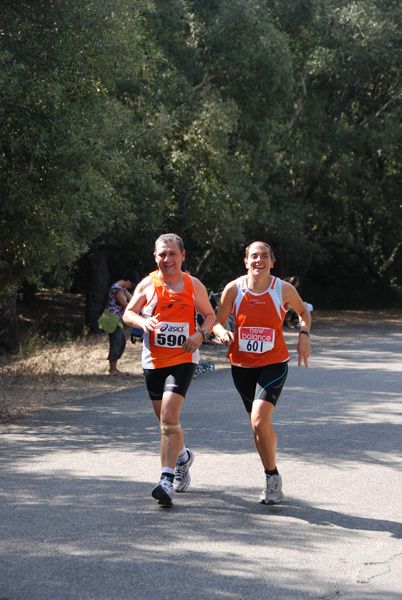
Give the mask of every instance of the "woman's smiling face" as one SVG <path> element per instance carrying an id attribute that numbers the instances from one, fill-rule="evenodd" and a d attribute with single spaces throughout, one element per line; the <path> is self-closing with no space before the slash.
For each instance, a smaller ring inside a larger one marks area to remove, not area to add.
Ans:
<path id="1" fill-rule="evenodd" d="M 249 274 L 259 277 L 263 275 L 270 274 L 270 270 L 273 266 L 274 262 L 270 249 L 262 242 L 255 242 L 248 248 L 248 255 L 245 259 L 245 264 Z"/>

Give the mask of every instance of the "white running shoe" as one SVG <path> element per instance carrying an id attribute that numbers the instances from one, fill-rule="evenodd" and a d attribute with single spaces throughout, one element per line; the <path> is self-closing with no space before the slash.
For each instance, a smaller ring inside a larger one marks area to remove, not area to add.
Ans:
<path id="1" fill-rule="evenodd" d="M 173 505 L 173 499 L 172 501 L 174 491 L 172 483 L 168 479 L 162 478 L 152 491 L 153 498 L 157 499 L 159 504 L 163 507 L 169 507 Z"/>
<path id="2" fill-rule="evenodd" d="M 284 495 L 282 491 L 282 479 L 280 474 L 273 475 L 266 475 L 266 486 L 260 496 L 259 503 L 271 505 L 281 502 L 284 498 Z"/>
<path id="3" fill-rule="evenodd" d="M 191 480 L 189 469 L 193 463 L 194 459 L 194 454 L 190 449 L 186 449 L 189 455 L 189 457 L 186 462 L 181 463 L 177 463 L 175 469 L 175 474 L 173 487 L 176 492 L 183 492 L 189 487 Z"/>

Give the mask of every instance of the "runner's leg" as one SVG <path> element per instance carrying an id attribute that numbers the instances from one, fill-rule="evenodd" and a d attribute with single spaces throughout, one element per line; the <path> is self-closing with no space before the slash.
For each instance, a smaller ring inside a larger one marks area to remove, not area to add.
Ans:
<path id="1" fill-rule="evenodd" d="M 254 400 L 251 413 L 249 414 L 254 436 L 254 442 L 265 470 L 271 471 L 276 468 L 276 460 L 277 436 L 271 422 L 272 415 L 275 407 L 269 402 L 262 400 Z"/>
<path id="2" fill-rule="evenodd" d="M 162 401 L 152 401 L 154 410 L 160 424 L 165 426 L 178 425 L 180 420 L 180 412 L 184 399 L 182 396 L 173 392 L 164 392 Z M 174 469 L 176 465 L 178 455 L 184 444 L 182 428 L 178 431 L 169 433 L 168 435 L 162 433 L 160 449 L 161 463 L 162 467 L 168 467 Z"/>

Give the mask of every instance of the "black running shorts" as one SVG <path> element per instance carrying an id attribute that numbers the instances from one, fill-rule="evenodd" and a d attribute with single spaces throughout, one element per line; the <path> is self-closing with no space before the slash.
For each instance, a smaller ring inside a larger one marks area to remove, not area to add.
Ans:
<path id="1" fill-rule="evenodd" d="M 241 397 L 246 408 L 247 412 L 251 412 L 254 399 L 259 399 L 270 402 L 275 406 L 280 395 L 288 373 L 288 366 L 287 362 L 283 362 L 259 367 L 249 368 L 232 365 L 232 375 L 235 386 Z"/>
<path id="2" fill-rule="evenodd" d="M 170 391 L 179 394 L 184 398 L 188 390 L 194 375 L 196 364 L 192 363 L 183 363 L 177 365 L 155 369 L 144 369 L 145 380 L 148 392 L 151 400 L 162 400 L 163 392 Z"/>

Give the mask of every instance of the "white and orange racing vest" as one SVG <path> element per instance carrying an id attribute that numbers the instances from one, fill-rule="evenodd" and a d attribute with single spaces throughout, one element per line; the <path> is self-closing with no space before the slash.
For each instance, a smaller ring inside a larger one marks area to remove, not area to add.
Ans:
<path id="1" fill-rule="evenodd" d="M 259 294 L 251 293 L 247 286 L 247 277 L 243 276 L 237 279 L 237 294 L 233 306 L 232 312 L 235 320 L 236 328 L 233 341 L 229 348 L 227 355 L 233 365 L 248 367 L 256 367 L 288 361 L 290 358 L 283 334 L 283 321 L 287 311 L 283 304 L 281 280 L 274 276 L 267 290 Z"/>
<path id="2" fill-rule="evenodd" d="M 183 363 L 199 363 L 199 351 L 192 353 L 184 352 L 181 347 L 185 340 L 196 332 L 196 315 L 194 290 L 190 275 L 183 273 L 184 279 L 184 288 L 182 292 L 176 293 L 166 290 L 156 270 L 149 274 L 154 286 L 154 292 L 151 299 L 142 309 L 141 313 L 143 317 L 147 318 L 155 314 L 160 314 L 160 325 L 157 330 L 145 334 L 143 342 L 142 365 L 143 369 L 156 369 Z"/>

